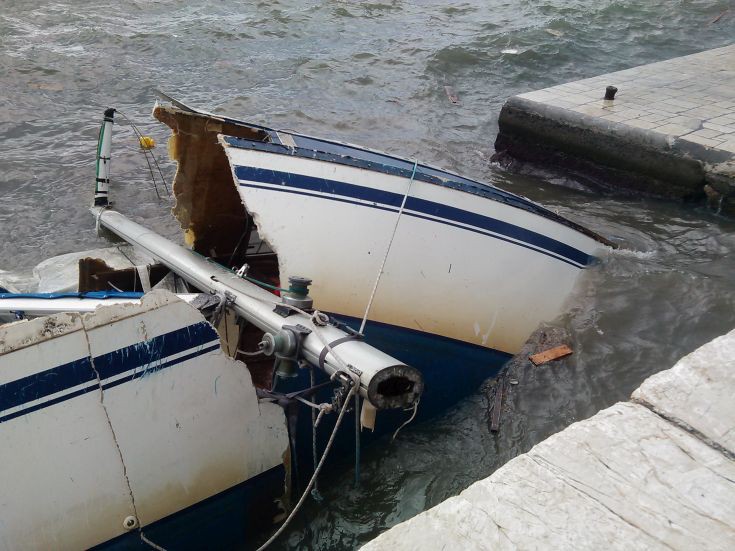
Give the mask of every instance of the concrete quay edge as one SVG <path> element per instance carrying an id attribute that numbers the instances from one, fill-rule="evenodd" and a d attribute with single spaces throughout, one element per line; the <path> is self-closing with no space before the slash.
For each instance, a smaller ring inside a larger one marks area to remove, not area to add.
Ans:
<path id="1" fill-rule="evenodd" d="M 499 133 L 495 144 L 497 160 L 517 159 L 561 166 L 606 187 L 620 191 L 692 201 L 707 198 L 726 210 L 735 211 L 735 67 L 735 45 L 725 47 L 637 67 L 514 96 L 505 103 L 499 116 Z M 614 101 L 604 101 L 603 96 L 607 84 L 621 87 Z"/>
<path id="2" fill-rule="evenodd" d="M 650 377 L 633 393 L 631 402 L 620 402 L 586 420 L 573 424 L 502 466 L 488 478 L 476 482 L 460 494 L 388 530 L 363 547 L 365 551 L 430 549 L 734 549 L 735 541 L 735 399 L 735 329 L 685 356 L 673 367 Z"/>

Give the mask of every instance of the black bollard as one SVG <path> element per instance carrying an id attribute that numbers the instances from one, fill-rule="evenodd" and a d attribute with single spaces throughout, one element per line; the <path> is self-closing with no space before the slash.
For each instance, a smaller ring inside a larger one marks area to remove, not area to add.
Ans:
<path id="1" fill-rule="evenodd" d="M 618 90 L 618 88 L 614 86 L 607 86 L 606 89 L 604 99 L 607 100 L 614 100 L 615 95 Z"/>

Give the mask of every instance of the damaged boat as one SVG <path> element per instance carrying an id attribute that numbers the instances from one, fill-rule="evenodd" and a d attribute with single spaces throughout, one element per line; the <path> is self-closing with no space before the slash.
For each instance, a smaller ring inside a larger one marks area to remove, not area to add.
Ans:
<path id="1" fill-rule="evenodd" d="M 361 412 L 416 407 L 423 385 L 420 372 L 370 346 L 313 310 L 304 280 L 294 278 L 288 293 L 280 298 L 203 257 L 154 234 L 111 209 L 93 207 L 100 228 L 110 229 L 136 247 L 141 265 L 112 269 L 105 260 L 79 255 L 78 292 L 0 292 L 0 346 L 0 437 L 5 442 L 0 457 L 6 467 L 0 474 L 0 528 L 2 548 L 168 548 L 185 549 L 253 543 L 291 508 L 292 484 L 301 482 L 296 469 L 306 438 L 297 439 L 297 405 L 314 409 L 308 448 L 313 452 L 314 472 L 298 503 L 308 496 L 325 461 L 346 411 Z M 275 391 L 277 378 L 291 379 L 296 370 L 309 371 L 316 384 L 290 392 Z M 93 287 L 129 287 L 128 291 L 93 291 Z M 318 434 L 319 420 L 337 413 L 337 420 L 324 421 Z M 57 287 L 68 290 L 68 281 L 58 277 Z M 359 446 L 359 425 L 353 434 Z M 337 354 L 330 345 L 343 344 Z M 248 356 L 248 365 L 236 360 Z"/>
<path id="2" fill-rule="evenodd" d="M 557 318 L 580 273 L 612 245 L 607 239 L 522 197 L 441 169 L 377 151 L 287 131 L 277 130 L 197 110 L 168 97 L 168 104 L 156 104 L 152 115 L 172 129 L 168 152 L 179 165 L 174 184 L 176 199 L 175 213 L 192 248 L 236 270 L 245 266 L 259 279 L 276 283 L 293 274 L 307 274 L 315 281 L 310 292 L 321 309 L 355 329 L 372 345 L 420 369 L 426 384 L 421 413 L 431 414 L 467 394 L 517 352 L 540 322 Z M 262 255 L 250 254 L 261 246 Z"/>
<path id="3" fill-rule="evenodd" d="M 151 548 L 147 542 L 171 549 L 202 548 L 212 542 L 212 532 L 200 534 L 196 527 L 207 526 L 231 541 L 250 541 L 280 513 L 278 503 L 283 497 L 289 441 L 282 409 L 276 404 L 259 402 L 248 370 L 223 352 L 218 334 L 197 309 L 167 291 L 156 290 L 141 296 L 115 297 L 115 305 L 102 306 L 90 313 L 61 313 L 0 325 L 0 430 L 2 470 L 0 474 L 0 549 L 84 549 L 103 544 L 108 548 Z M 22 298 L 14 297 L 8 308 L 18 307 Z M 229 512 L 229 524 L 222 520 L 223 510 Z M 48 304 L 66 299 L 46 298 Z"/>
<path id="4" fill-rule="evenodd" d="M 11 547 L 198 548 L 212 545 L 211 533 L 251 544 L 275 522 L 293 517 L 314 486 L 332 447 L 347 450 L 353 445 L 357 480 L 363 428 L 391 432 L 418 414 L 426 416 L 451 404 L 498 370 L 541 321 L 556 318 L 580 273 L 611 245 L 605 239 L 525 199 L 439 169 L 364 148 L 268 128 L 203 112 L 172 100 L 155 106 L 153 115 L 173 129 L 169 150 L 177 165 L 174 213 L 184 229 L 186 247 L 170 242 L 111 208 L 109 194 L 113 109 L 107 109 L 100 133 L 93 213 L 98 231 L 122 241 L 138 255 L 127 266 L 97 254 L 79 257 L 76 282 L 0 294 L 0 436 L 3 440 L 0 509 L 0 544 Z"/>

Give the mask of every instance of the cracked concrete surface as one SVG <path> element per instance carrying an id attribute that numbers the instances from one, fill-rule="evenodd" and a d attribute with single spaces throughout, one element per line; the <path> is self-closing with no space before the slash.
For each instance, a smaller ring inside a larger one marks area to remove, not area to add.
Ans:
<path id="1" fill-rule="evenodd" d="M 735 459 L 735 404 L 733 396 L 735 389 L 735 340 L 730 333 L 714 340 L 698 349 L 681 360 L 672 368 L 651 376 L 632 395 L 633 401 L 648 407 L 660 415 L 686 429 L 697 433 L 699 437 L 728 456 L 731 460 Z"/>
<path id="2" fill-rule="evenodd" d="M 498 469 L 494 474 L 439 505 L 395 527 L 362 548 L 367 550 L 452 549 L 735 549 L 735 463 L 733 459 L 735 415 L 735 330 L 709 343 L 679 361 L 674 367 L 648 378 L 633 394 L 631 402 L 619 403 L 582 422 L 575 423 Z"/>

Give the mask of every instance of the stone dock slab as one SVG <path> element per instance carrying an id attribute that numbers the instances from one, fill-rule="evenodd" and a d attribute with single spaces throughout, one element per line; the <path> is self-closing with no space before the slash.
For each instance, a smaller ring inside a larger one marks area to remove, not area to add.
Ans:
<path id="1" fill-rule="evenodd" d="M 362 548 L 367 551 L 391 550 L 474 549 L 735 549 L 735 349 L 735 330 L 710 342 L 678 362 L 673 368 L 650 377 L 633 393 L 631 401 L 618 403 L 587 420 L 575 423 L 499 468 L 495 473 L 435 507 L 392 528 Z"/>
<path id="2" fill-rule="evenodd" d="M 506 101 L 499 117 L 499 133 L 496 142 L 496 159 L 518 158 L 524 160 L 560 165 L 578 172 L 608 187 L 685 200 L 696 200 L 708 197 L 729 210 L 735 210 L 735 200 L 727 198 L 735 193 L 735 44 L 699 53 L 589 78 L 515 96 Z M 613 101 L 603 100 L 608 85 L 619 89 Z"/>

